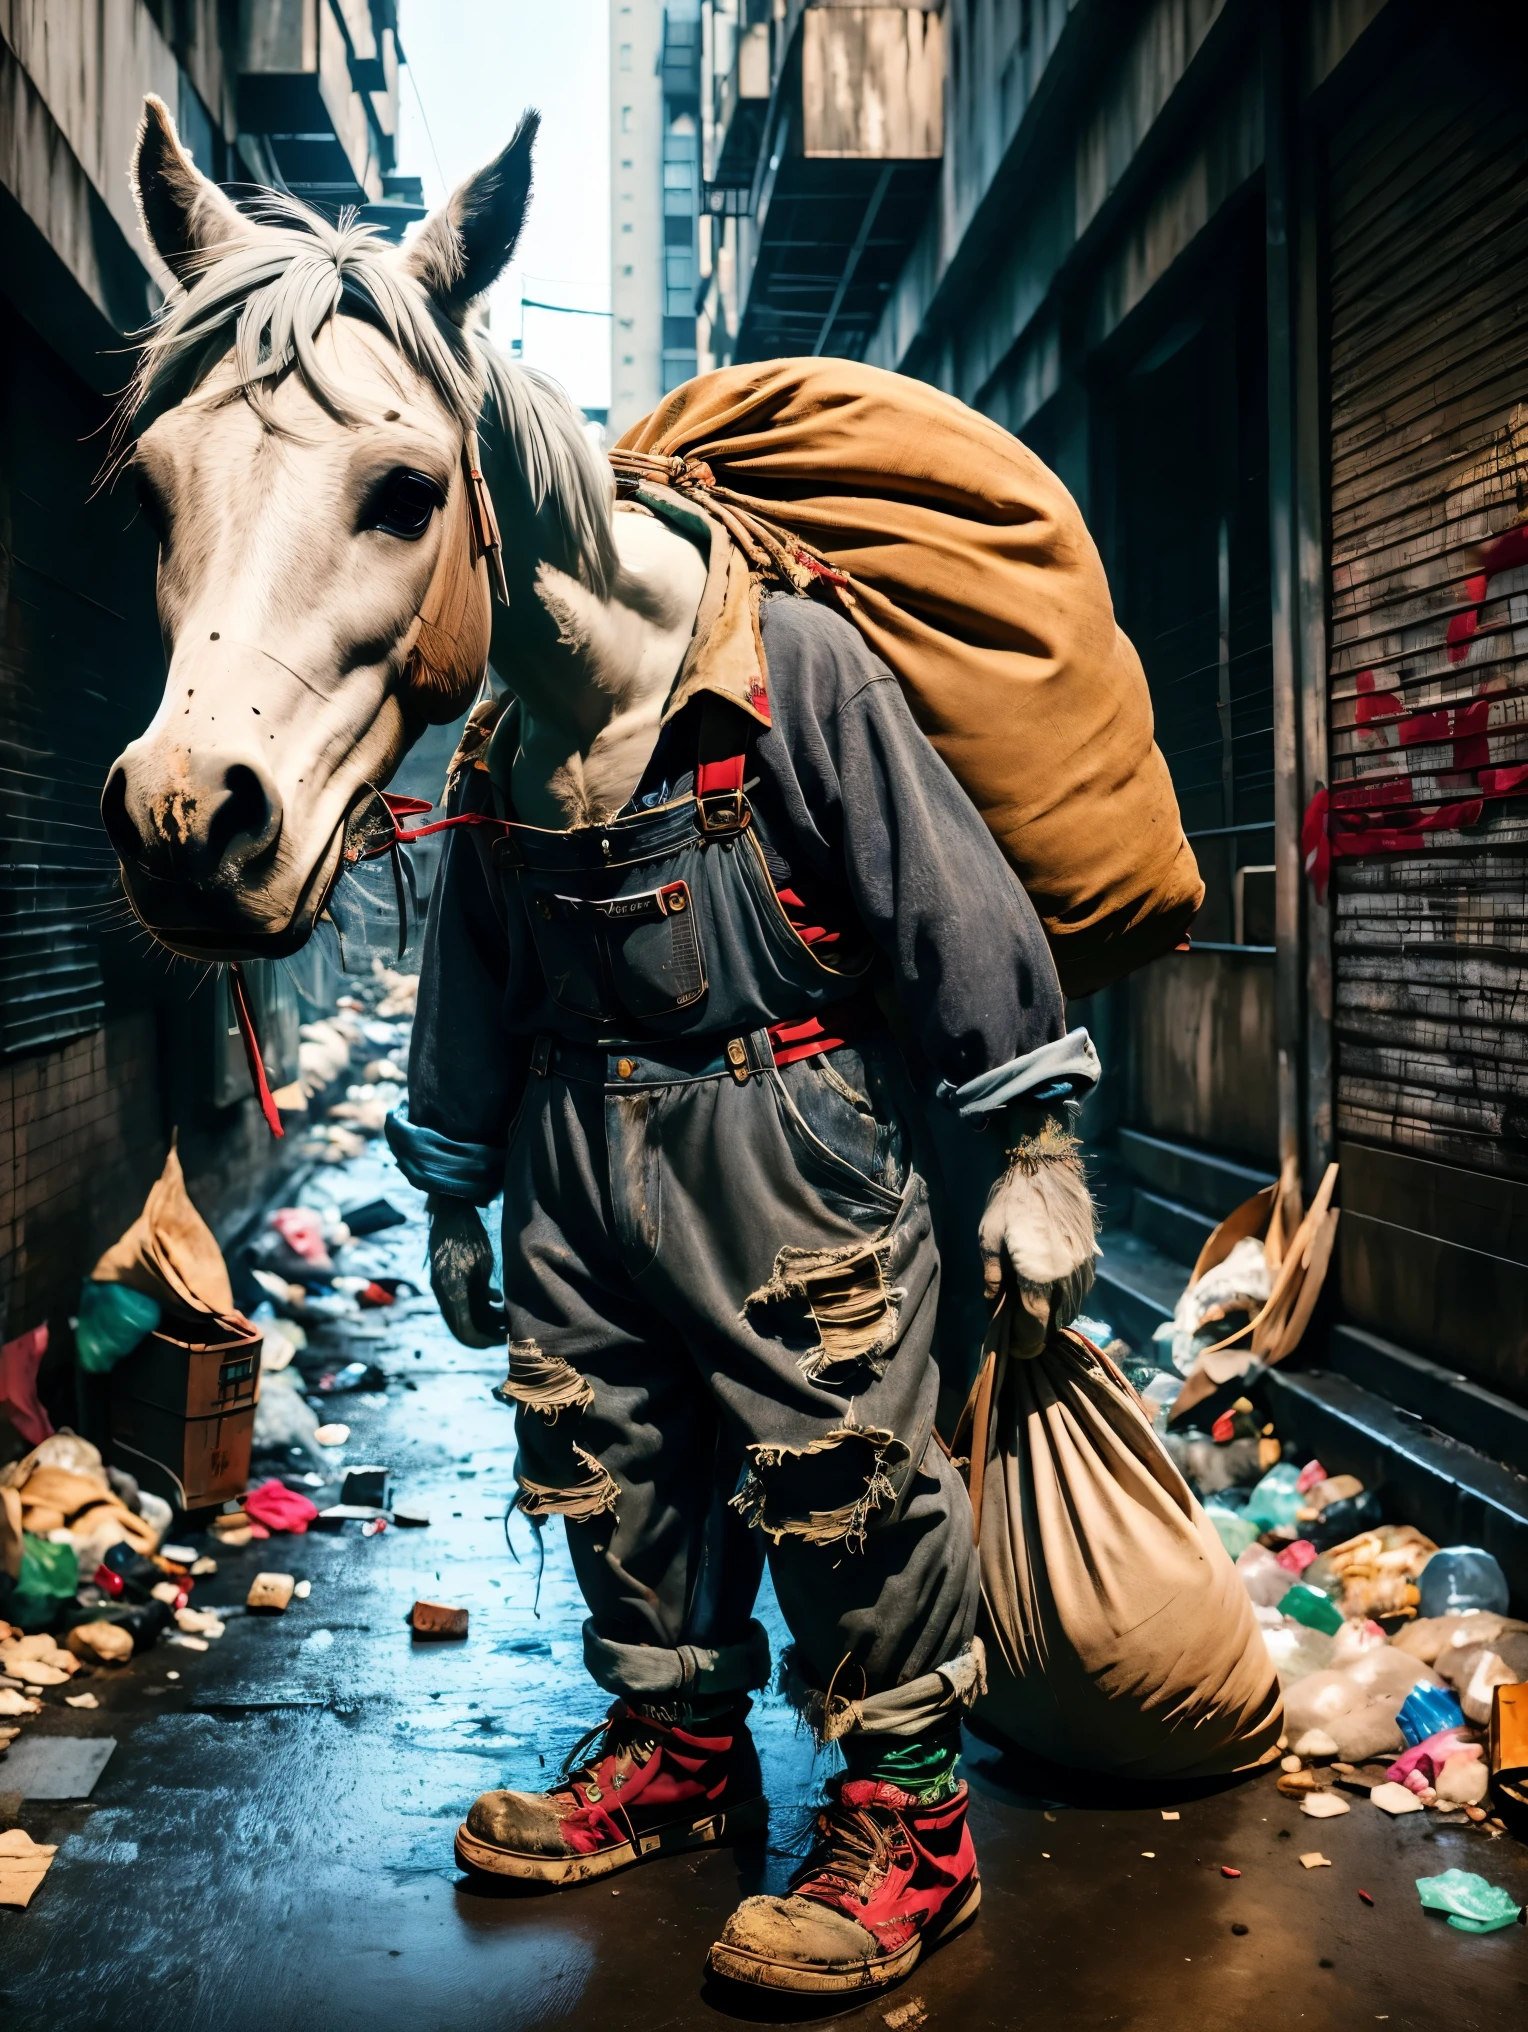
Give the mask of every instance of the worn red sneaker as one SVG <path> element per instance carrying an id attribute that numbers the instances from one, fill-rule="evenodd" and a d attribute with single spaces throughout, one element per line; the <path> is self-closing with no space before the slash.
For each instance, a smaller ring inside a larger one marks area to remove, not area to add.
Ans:
<path id="1" fill-rule="evenodd" d="M 744 1900 L 709 1953 L 708 1966 L 716 1973 L 734 1980 L 781 1990 L 821 1992 L 882 1989 L 909 1973 L 923 1952 L 973 1919 L 980 1904 L 980 1884 L 974 1849 L 966 1826 L 967 1786 L 936 1806 L 921 1806 L 913 1796 L 886 1782 L 843 1779 L 817 1821 L 821 1839 L 782 1898 L 758 1896 Z"/>
<path id="2" fill-rule="evenodd" d="M 750 1703 L 745 1700 L 726 1715 L 685 1727 L 636 1711 L 619 1699 L 604 1718 L 576 1744 L 563 1768 L 563 1783 L 544 1793 L 492 1791 L 478 1797 L 456 1837 L 456 1860 L 465 1869 L 501 1876 L 561 1884 L 602 1876 L 660 1855 L 714 1844 L 765 1827 L 768 1813 L 757 1754 L 745 1720 Z"/>

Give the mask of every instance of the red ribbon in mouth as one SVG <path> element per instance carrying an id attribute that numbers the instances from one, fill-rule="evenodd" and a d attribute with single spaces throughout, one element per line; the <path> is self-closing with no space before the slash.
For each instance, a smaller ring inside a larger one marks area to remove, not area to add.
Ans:
<path id="1" fill-rule="evenodd" d="M 254 1088 L 267 1124 L 273 1137 L 278 1139 L 284 1137 L 284 1128 L 268 1082 L 256 1033 L 249 999 L 241 965 L 235 961 L 230 967 L 230 989 L 235 1013 Z"/>

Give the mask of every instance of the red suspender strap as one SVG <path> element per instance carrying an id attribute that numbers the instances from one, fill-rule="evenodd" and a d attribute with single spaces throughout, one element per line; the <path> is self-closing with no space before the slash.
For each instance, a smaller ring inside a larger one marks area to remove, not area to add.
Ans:
<path id="1" fill-rule="evenodd" d="M 716 761 L 700 762 L 697 769 L 697 794 L 703 797 L 728 792 L 740 793 L 743 787 L 745 758 L 741 753 Z"/>
<path id="2" fill-rule="evenodd" d="M 746 743 L 751 726 L 744 713 L 714 693 L 706 693 L 701 702 L 695 791 L 700 830 L 709 835 L 739 832 L 748 822 L 748 810 L 744 793 Z"/>

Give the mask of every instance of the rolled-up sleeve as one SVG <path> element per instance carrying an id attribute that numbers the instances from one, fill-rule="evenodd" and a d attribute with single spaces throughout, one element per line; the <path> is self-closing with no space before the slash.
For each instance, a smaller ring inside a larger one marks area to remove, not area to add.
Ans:
<path id="1" fill-rule="evenodd" d="M 386 1122 L 386 1138 L 404 1174 L 417 1188 L 486 1205 L 502 1188 L 508 1130 L 525 1078 L 528 1044 L 507 1034 L 503 1017 L 509 958 L 504 931 L 492 899 L 479 847 L 465 827 L 447 832 L 427 917 L 417 1009 L 410 1050 L 408 1103 Z M 451 799 L 450 816 L 472 806 L 475 786 L 486 784 L 480 772 L 468 772 L 466 794 Z"/>
<path id="2" fill-rule="evenodd" d="M 795 784 L 781 789 L 802 799 L 795 827 L 816 833 L 829 859 L 838 861 L 858 915 L 892 967 L 897 994 L 917 1044 L 934 1070 L 941 1098 L 965 1119 L 980 1117 L 1020 1099 L 1051 1103 L 1085 1094 L 1098 1079 L 1098 1059 L 1085 1030 L 1067 1031 L 1064 1000 L 1043 927 L 1028 896 L 972 803 L 918 725 L 894 677 L 847 622 L 811 603 L 781 600 L 765 603 L 765 641 L 772 672 L 787 657 L 804 681 L 779 687 L 786 720 L 767 740 L 788 744 Z"/>

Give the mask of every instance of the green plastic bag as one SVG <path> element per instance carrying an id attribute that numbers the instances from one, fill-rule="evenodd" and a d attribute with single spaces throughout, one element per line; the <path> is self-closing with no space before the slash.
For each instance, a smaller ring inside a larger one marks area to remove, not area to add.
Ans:
<path id="1" fill-rule="evenodd" d="M 1225 1549 L 1233 1561 L 1252 1544 L 1256 1542 L 1260 1534 L 1260 1527 L 1246 1518 L 1242 1513 L 1221 1508 L 1213 1503 L 1205 1505 L 1205 1514 L 1214 1527 Z"/>
<path id="2" fill-rule="evenodd" d="M 1415 1882 L 1423 1908 L 1447 1913 L 1450 1927 L 1472 1933 L 1488 1933 L 1518 1922 L 1522 1916 L 1521 1909 L 1506 1891 L 1491 1884 L 1479 1874 L 1452 1869 L 1435 1876 L 1417 1878 Z"/>
<path id="3" fill-rule="evenodd" d="M 74 1337 L 81 1367 L 91 1373 L 106 1374 L 160 1324 L 163 1312 L 156 1299 L 115 1281 L 84 1281 Z"/>
<path id="4" fill-rule="evenodd" d="M 1281 1462 L 1273 1467 L 1253 1488 L 1243 1514 L 1258 1525 L 1259 1531 L 1294 1522 L 1305 1500 L 1296 1487 L 1300 1471 L 1293 1463 Z"/>
<path id="5" fill-rule="evenodd" d="M 78 1560 L 74 1547 L 67 1544 L 56 1544 L 29 1532 L 23 1532 L 22 1557 L 15 1587 L 5 1605 L 5 1616 L 28 1632 L 44 1628 L 53 1622 L 58 1603 L 73 1597 L 79 1584 Z"/>
<path id="6" fill-rule="evenodd" d="M 1324 1634 L 1335 1636 L 1343 1627 L 1344 1618 L 1338 1605 L 1322 1591 L 1298 1582 L 1287 1589 L 1279 1604 L 1281 1613 Z"/>

